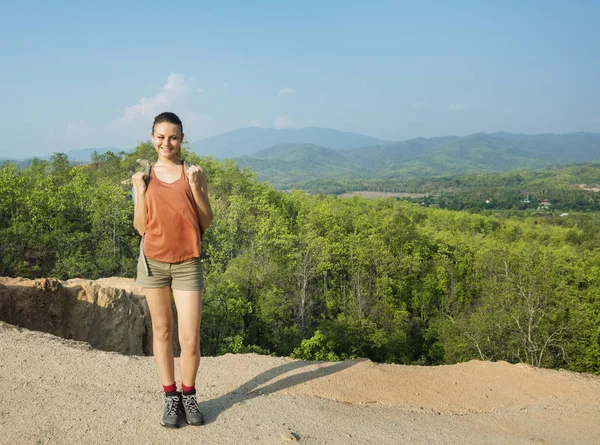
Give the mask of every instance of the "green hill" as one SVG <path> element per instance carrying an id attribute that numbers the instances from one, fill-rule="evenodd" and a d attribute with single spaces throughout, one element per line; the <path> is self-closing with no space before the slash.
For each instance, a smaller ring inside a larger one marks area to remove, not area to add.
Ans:
<path id="1" fill-rule="evenodd" d="M 561 135 L 526 135 L 506 133 L 479 133 L 461 137 L 449 137 L 426 139 L 421 138 L 395 143 L 344 151 L 345 158 L 361 164 L 373 176 L 383 176 L 387 177 L 403 175 L 418 176 L 430 175 L 435 176 L 451 174 L 466 174 L 479 172 L 508 171 L 516 169 L 534 169 L 556 163 L 569 163 L 584 162 L 600 159 L 600 135 L 589 133 L 577 133 Z"/>
<path id="2" fill-rule="evenodd" d="M 588 162 L 600 159 L 600 135 L 591 133 L 576 133 L 560 135 L 550 134 L 531 135 L 504 133 L 478 133 L 462 137 L 418 138 L 406 141 L 342 150 L 332 150 L 310 144 L 281 144 L 258 152 L 250 157 L 234 158 L 243 167 L 249 166 L 258 173 L 261 180 L 269 182 L 277 188 L 306 188 L 308 182 L 320 184 L 327 181 L 351 181 L 354 189 L 359 188 L 361 180 L 366 188 L 369 183 L 378 180 L 390 180 L 405 181 L 410 178 L 433 177 L 519 170 L 534 170 L 557 164 Z"/>

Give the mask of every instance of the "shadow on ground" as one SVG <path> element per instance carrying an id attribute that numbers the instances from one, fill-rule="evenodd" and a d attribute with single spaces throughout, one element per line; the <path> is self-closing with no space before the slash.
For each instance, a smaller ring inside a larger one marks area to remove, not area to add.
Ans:
<path id="1" fill-rule="evenodd" d="M 347 360 L 343 362 L 317 362 L 295 361 L 278 366 L 263 372 L 239 387 L 219 397 L 200 402 L 200 408 L 204 415 L 205 424 L 213 422 L 224 412 L 236 404 L 261 396 L 267 395 L 322 377 L 328 376 L 351 367 L 365 359 L 359 360 Z M 319 368 L 286 377 L 268 384 L 268 382 L 277 378 L 288 372 L 311 365 L 320 365 Z"/>

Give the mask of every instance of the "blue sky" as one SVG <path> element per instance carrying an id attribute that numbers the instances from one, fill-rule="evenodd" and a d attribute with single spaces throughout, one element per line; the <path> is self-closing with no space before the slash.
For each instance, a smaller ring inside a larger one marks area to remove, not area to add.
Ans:
<path id="1" fill-rule="evenodd" d="M 148 138 L 153 117 L 163 110 L 175 111 L 182 117 L 187 138 L 193 141 L 241 127 L 254 126 L 279 128 L 313 126 L 333 128 L 390 140 L 501 131 L 535 133 L 600 132 L 600 2 L 567 2 L 415 2 L 341 1 L 267 2 L 257 1 L 99 2 L 10 2 L 1 0 L 0 50 L 4 60 L 0 72 L 0 128 L 3 136 L 0 157 L 23 157 L 81 148 L 112 146 L 127 149 Z"/>

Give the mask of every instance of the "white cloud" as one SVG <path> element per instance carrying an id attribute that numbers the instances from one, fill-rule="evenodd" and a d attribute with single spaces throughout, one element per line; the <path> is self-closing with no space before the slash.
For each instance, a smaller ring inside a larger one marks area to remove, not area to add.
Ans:
<path id="1" fill-rule="evenodd" d="M 279 129 L 289 128 L 293 128 L 297 126 L 296 125 L 287 115 L 284 115 L 277 117 L 274 122 L 274 128 Z"/>
<path id="2" fill-rule="evenodd" d="M 252 120 L 248 122 L 247 127 L 260 127 L 260 122 L 257 120 Z"/>
<path id="3" fill-rule="evenodd" d="M 411 106 L 414 108 L 421 108 L 425 106 L 426 104 L 426 102 L 422 101 L 416 101 L 411 104 Z"/>
<path id="4" fill-rule="evenodd" d="M 171 73 L 168 78 L 166 83 L 155 96 L 148 98 L 142 97 L 137 104 L 125 107 L 123 114 L 121 118 L 108 125 L 112 127 L 117 127 L 131 123 L 139 120 L 150 121 L 157 115 L 162 112 L 173 108 L 184 100 L 192 88 L 185 82 L 185 74 Z"/>
<path id="5" fill-rule="evenodd" d="M 69 149 L 74 148 L 108 146 L 116 146 L 124 148 L 131 148 L 138 142 L 149 138 L 152 124 L 155 116 L 164 111 L 171 111 L 176 113 L 183 121 L 186 140 L 196 140 L 202 138 L 212 131 L 211 117 L 202 113 L 202 108 L 197 95 L 204 90 L 197 87 L 194 78 L 178 73 L 171 73 L 167 78 L 165 84 L 158 88 L 155 94 L 147 97 L 143 97 L 135 104 L 124 106 L 121 116 L 107 123 L 90 124 L 86 121 L 74 119 L 62 125 L 57 126 L 48 130 L 47 139 L 51 144 Z"/>
<path id="6" fill-rule="evenodd" d="M 455 105 L 450 105 L 448 108 L 448 110 L 453 111 L 460 111 L 465 109 L 469 107 L 469 105 L 467 104 L 453 104 Z"/>
<path id="7" fill-rule="evenodd" d="M 278 94 L 281 96 L 286 95 L 291 95 L 295 94 L 295 90 L 290 88 L 284 88 L 280 90 Z"/>

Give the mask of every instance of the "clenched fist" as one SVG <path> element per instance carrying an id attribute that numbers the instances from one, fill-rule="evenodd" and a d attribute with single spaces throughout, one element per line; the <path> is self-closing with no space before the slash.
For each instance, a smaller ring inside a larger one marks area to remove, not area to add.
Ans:
<path id="1" fill-rule="evenodd" d="M 189 182 L 191 186 L 196 186 L 206 190 L 207 184 L 207 178 L 205 173 L 201 166 L 193 165 L 187 169 L 186 174 Z"/>
<path id="2" fill-rule="evenodd" d="M 134 191 L 144 193 L 146 189 L 146 183 L 145 181 L 146 175 L 143 171 L 135 173 L 132 177 L 132 184 L 134 188 Z"/>

